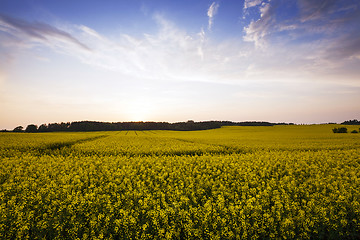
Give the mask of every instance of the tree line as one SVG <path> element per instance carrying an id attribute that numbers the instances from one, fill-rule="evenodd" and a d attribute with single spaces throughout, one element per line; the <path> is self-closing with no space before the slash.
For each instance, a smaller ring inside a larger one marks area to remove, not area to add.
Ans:
<path id="1" fill-rule="evenodd" d="M 214 129 L 219 128 L 223 126 L 263 126 L 286 125 L 293 125 L 293 123 L 278 123 L 262 122 L 252 121 L 242 122 L 220 121 L 207 121 L 195 122 L 191 120 L 185 122 L 167 123 L 169 122 L 141 122 L 143 121 L 135 122 L 108 122 L 86 121 L 67 122 L 43 124 L 39 126 L 32 124 L 28 125 L 25 129 L 21 126 L 19 126 L 13 129 L 13 132 L 60 132 L 65 131 L 69 132 L 92 131 L 124 131 L 135 130 L 139 131 L 146 130 L 164 130 L 187 131 L 201 130 Z"/>
<path id="2" fill-rule="evenodd" d="M 341 123 L 343 125 L 360 125 L 360 121 L 359 121 L 356 119 L 352 120 L 348 120 Z"/>

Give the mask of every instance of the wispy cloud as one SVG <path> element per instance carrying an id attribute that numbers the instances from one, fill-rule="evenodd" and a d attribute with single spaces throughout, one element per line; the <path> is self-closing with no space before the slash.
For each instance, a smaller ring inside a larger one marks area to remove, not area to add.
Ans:
<path id="1" fill-rule="evenodd" d="M 260 5 L 262 2 L 262 0 L 245 0 L 244 3 L 244 9 L 246 9 Z"/>
<path id="2" fill-rule="evenodd" d="M 191 34 L 184 30 L 179 28 L 161 15 L 154 15 L 153 19 L 159 27 L 156 32 L 135 36 L 123 34 L 109 38 L 87 26 L 81 25 L 66 25 L 67 31 L 51 25 L 42 23 L 30 23 L 20 19 L 4 21 L 1 17 L 0 50 L 7 52 L 7 43 L 13 41 L 6 36 L 11 35 L 13 39 L 18 39 L 19 43 L 14 45 L 22 49 L 30 50 L 40 44 L 62 54 L 66 54 L 90 66 L 117 73 L 130 79 L 177 81 L 196 81 L 238 84 L 250 81 L 295 81 L 301 79 L 314 79 L 328 69 L 332 69 L 340 75 L 348 74 L 336 63 L 338 57 L 355 56 L 351 63 L 358 60 L 359 52 L 358 36 L 350 40 L 345 34 L 341 44 L 330 38 L 326 43 L 320 41 L 302 44 L 294 46 L 288 45 L 284 48 L 284 42 L 280 42 L 267 49 L 258 48 L 253 46 L 252 42 L 259 43 L 278 31 L 282 27 L 291 25 L 282 25 L 276 21 L 276 6 L 268 3 L 260 6 L 261 18 L 248 26 L 245 37 L 249 42 L 244 42 L 240 39 L 226 40 L 216 42 L 208 39 L 203 29 L 199 29 L 198 33 Z M 38 42 L 33 46 L 33 41 Z M 208 15 L 214 16 L 214 12 Z"/>
<path id="3" fill-rule="evenodd" d="M 317 1 L 309 0 L 300 0 L 298 1 L 300 8 L 301 19 L 304 23 L 305 21 L 321 19 L 326 17 L 326 15 L 330 14 L 335 11 L 336 11 L 337 4 L 338 0 Z"/>
<path id="4" fill-rule="evenodd" d="M 205 36 L 206 36 L 205 32 L 203 28 L 201 28 L 201 30 L 198 34 L 198 35 L 200 38 L 200 43 L 197 48 L 198 49 L 198 53 L 201 58 L 201 60 L 204 60 L 204 55 L 203 46 L 205 42 Z"/>
<path id="5" fill-rule="evenodd" d="M 214 17 L 217 13 L 219 6 L 219 4 L 215 2 L 213 2 L 210 6 L 207 12 L 208 18 L 209 18 L 208 21 L 208 29 L 211 30 L 213 25 L 213 19 Z"/>
<path id="6" fill-rule="evenodd" d="M 264 38 L 273 31 L 274 31 L 274 27 L 272 27 L 276 24 L 275 11 L 275 6 L 270 3 L 263 3 L 259 8 L 260 13 L 261 13 L 260 17 L 261 18 L 256 21 L 252 21 L 248 26 L 244 28 L 245 33 L 244 40 L 247 41 L 253 42 L 255 43 L 257 47 L 262 47 L 264 44 Z"/>
<path id="7" fill-rule="evenodd" d="M 67 42 L 75 45 L 85 50 L 91 50 L 87 46 L 68 33 L 48 24 L 39 22 L 29 22 L 21 19 L 8 16 L 0 14 L 0 30 L 19 40 L 19 42 L 27 40 L 24 39 L 35 39 L 38 41 L 50 41 L 49 38 L 53 38 Z"/>
<path id="8" fill-rule="evenodd" d="M 272 41 L 272 45 L 277 43 L 286 44 L 298 39 L 301 39 L 302 44 L 314 44 L 318 38 L 327 39 L 327 45 L 319 46 L 318 50 L 326 48 L 326 51 L 334 52 L 334 55 L 345 57 L 355 57 L 359 55 L 359 50 L 356 43 L 359 42 L 360 31 L 360 27 L 358 23 L 360 20 L 360 4 L 349 1 L 332 0 L 324 1 L 299 0 L 297 5 L 294 5 L 298 8 L 296 15 L 288 16 L 282 14 L 287 8 L 294 7 L 293 2 L 286 2 L 279 0 L 274 0 L 262 3 L 255 1 L 245 1 L 244 9 L 251 7 L 257 7 L 260 14 L 259 19 L 251 21 L 249 25 L 244 28 L 244 41 L 254 42 L 257 47 L 264 47 L 268 43 Z M 342 42 L 341 48 L 337 46 Z"/>
<path id="9" fill-rule="evenodd" d="M 81 59 L 85 63 L 139 78 L 146 79 L 191 79 L 192 74 L 195 70 L 200 68 L 201 61 L 205 54 L 204 45 L 204 32 L 192 35 L 183 30 L 178 29 L 172 22 L 168 21 L 161 15 L 155 15 L 154 18 L 159 27 L 157 32 L 153 34 L 145 34 L 139 37 L 123 34 L 113 39 L 106 38 L 95 31 L 85 26 L 78 26 L 78 31 L 77 36 L 94 50 L 88 53 L 72 50 L 71 52 Z"/>

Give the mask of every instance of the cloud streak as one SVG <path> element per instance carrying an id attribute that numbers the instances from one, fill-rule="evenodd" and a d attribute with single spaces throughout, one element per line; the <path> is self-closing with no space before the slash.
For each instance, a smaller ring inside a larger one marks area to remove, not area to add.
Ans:
<path id="1" fill-rule="evenodd" d="M 300 7 L 300 11 L 301 19 L 302 22 L 324 18 L 326 17 L 326 15 L 330 14 L 335 11 L 336 11 L 337 0 L 316 1 L 310 0 L 299 0 L 298 3 Z"/>
<path id="2" fill-rule="evenodd" d="M 208 20 L 208 29 L 211 30 L 213 25 L 213 21 L 214 17 L 217 13 L 219 6 L 219 4 L 215 2 L 213 2 L 210 6 L 207 12 Z"/>
<path id="3" fill-rule="evenodd" d="M 49 38 L 56 38 L 75 45 L 85 50 L 91 50 L 87 46 L 78 40 L 70 34 L 57 28 L 45 23 L 37 22 L 29 22 L 21 19 L 8 16 L 4 15 L 0 15 L 0 30 L 5 32 L 14 37 L 18 37 L 20 35 L 30 38 L 36 39 L 40 41 L 49 41 Z"/>

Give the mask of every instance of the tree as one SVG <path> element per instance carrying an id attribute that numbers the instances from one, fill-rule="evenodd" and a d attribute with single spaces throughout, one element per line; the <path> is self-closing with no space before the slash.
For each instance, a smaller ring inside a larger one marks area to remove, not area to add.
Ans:
<path id="1" fill-rule="evenodd" d="M 30 126 L 29 124 L 25 130 L 25 132 L 29 132 L 32 133 L 37 132 L 37 126 L 33 124 L 30 124 Z"/>
<path id="2" fill-rule="evenodd" d="M 14 128 L 13 131 L 14 132 L 23 132 L 23 127 L 22 126 L 18 126 Z"/>
<path id="3" fill-rule="evenodd" d="M 38 132 L 47 132 L 48 130 L 48 128 L 46 124 L 41 124 L 38 129 Z"/>
<path id="4" fill-rule="evenodd" d="M 356 119 L 352 120 L 349 120 L 345 121 L 342 123 L 340 124 L 347 125 L 360 125 L 360 121 L 359 121 Z"/>

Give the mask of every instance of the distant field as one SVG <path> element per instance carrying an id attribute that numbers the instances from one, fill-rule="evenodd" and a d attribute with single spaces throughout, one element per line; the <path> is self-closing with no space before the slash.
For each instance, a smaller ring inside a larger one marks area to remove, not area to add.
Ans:
<path id="1" fill-rule="evenodd" d="M 220 129 L 197 131 L 141 131 L 58 133 L 0 133 L 0 239 L 210 239 L 360 239 L 360 134 L 331 132 L 336 125 L 295 126 L 254 127 L 224 127 Z M 359 130 L 359 126 L 346 126 L 349 131 Z"/>

